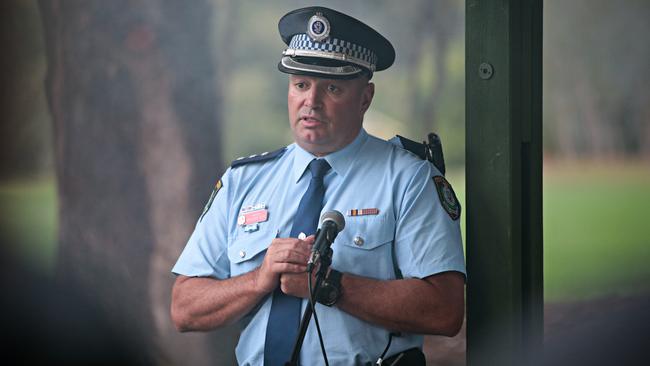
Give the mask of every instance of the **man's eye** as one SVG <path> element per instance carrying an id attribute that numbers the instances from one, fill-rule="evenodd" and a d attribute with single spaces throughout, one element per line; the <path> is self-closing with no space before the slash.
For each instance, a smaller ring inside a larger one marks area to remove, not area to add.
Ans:
<path id="1" fill-rule="evenodd" d="M 299 83 L 295 83 L 295 87 L 298 89 L 302 89 L 306 88 L 306 84 L 303 82 L 297 82 Z"/>
<path id="2" fill-rule="evenodd" d="M 337 86 L 333 85 L 329 85 L 328 88 L 328 90 L 331 92 L 335 92 L 333 93 L 340 91 L 340 90 Z"/>

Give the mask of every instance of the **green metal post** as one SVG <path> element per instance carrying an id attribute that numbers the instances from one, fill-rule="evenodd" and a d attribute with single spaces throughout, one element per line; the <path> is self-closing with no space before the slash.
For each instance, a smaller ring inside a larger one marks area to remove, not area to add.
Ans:
<path id="1" fill-rule="evenodd" d="M 466 0 L 466 116 L 467 256 L 468 276 L 467 299 L 467 350 L 468 365 L 520 365 L 542 345 L 543 332 L 542 215 L 542 0 L 500 0 L 490 1 Z"/>

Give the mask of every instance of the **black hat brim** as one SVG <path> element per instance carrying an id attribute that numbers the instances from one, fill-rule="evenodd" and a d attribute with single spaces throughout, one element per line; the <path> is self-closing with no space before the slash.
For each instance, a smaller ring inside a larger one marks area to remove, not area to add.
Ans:
<path id="1" fill-rule="evenodd" d="M 322 59 L 290 57 L 285 56 L 278 64 L 278 70 L 288 74 L 301 75 L 305 75 L 324 78 L 348 80 L 364 75 L 370 79 L 373 75 L 369 70 L 356 65 L 333 60 Z"/>

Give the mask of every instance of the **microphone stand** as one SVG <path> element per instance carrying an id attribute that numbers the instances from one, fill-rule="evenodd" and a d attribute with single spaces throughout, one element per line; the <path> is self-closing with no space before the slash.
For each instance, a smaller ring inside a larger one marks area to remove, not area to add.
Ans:
<path id="1" fill-rule="evenodd" d="M 300 352 L 313 311 L 309 300 L 301 321 L 299 331 L 292 353 L 291 360 L 285 363 L 285 366 L 298 366 Z M 326 255 L 321 256 L 315 280 L 315 283 L 312 290 L 311 297 L 313 297 L 320 287 L 322 280 L 324 279 L 332 261 L 332 254 L 333 252 L 331 248 L 327 248 Z"/>

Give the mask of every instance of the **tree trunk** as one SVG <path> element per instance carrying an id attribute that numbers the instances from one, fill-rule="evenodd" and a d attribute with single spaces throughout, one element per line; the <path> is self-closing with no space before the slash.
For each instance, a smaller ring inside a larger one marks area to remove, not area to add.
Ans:
<path id="1" fill-rule="evenodd" d="M 0 124 L 0 181 L 32 178 L 39 178 L 51 174 L 52 164 L 49 153 L 51 150 L 49 124 L 45 110 L 45 100 L 42 86 L 43 60 L 43 50 L 41 36 L 41 26 L 36 3 L 22 0 L 2 0 L 0 4 L 0 42 L 3 46 L 3 56 L 0 60 L 0 110 L 2 117 Z"/>
<path id="2" fill-rule="evenodd" d="M 190 234 L 212 185 L 220 171 L 218 92 L 210 41 L 212 8 L 210 0 L 197 0 L 192 2 L 116 0 L 74 1 L 40 0 L 48 62 L 46 86 L 54 128 L 54 140 L 60 211 L 60 243 L 58 273 L 62 279 L 79 287 L 99 303 L 109 320 L 136 343 L 147 349 L 142 351 L 160 364 L 233 364 L 234 337 L 231 331 L 200 335 L 179 335 L 169 320 L 170 291 L 174 279 L 170 270 Z"/>

